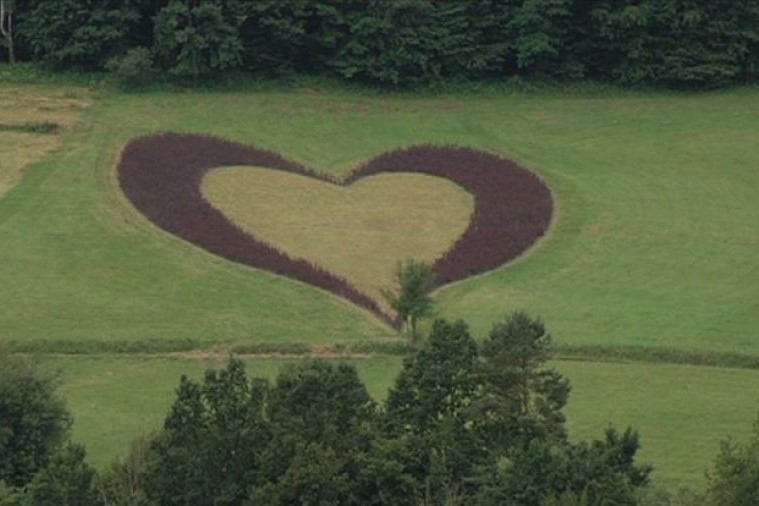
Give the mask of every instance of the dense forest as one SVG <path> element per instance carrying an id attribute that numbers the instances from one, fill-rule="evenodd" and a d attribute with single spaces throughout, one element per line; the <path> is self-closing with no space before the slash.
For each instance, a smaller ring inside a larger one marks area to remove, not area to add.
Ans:
<path id="1" fill-rule="evenodd" d="M 626 85 L 649 85 L 679 88 L 709 88 L 754 81 L 759 75 L 759 0 L 409 0 L 2 0 L 3 36 L 2 60 L 38 61 L 58 69 L 112 70 L 128 84 L 142 84 L 159 75 L 187 81 L 211 80 L 221 72 L 238 72 L 264 77 L 300 74 L 326 75 L 350 81 L 387 86 L 418 86 L 453 81 L 500 81 L 513 77 L 564 81 L 588 79 Z"/>

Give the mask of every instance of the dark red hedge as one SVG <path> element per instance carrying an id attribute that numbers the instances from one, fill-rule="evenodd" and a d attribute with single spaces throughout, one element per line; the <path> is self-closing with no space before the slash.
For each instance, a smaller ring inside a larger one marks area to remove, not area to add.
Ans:
<path id="1" fill-rule="evenodd" d="M 165 133 L 135 138 L 124 148 L 118 168 L 119 182 L 125 194 L 140 211 L 161 228 L 226 259 L 266 270 L 323 288 L 373 312 L 392 326 L 399 323 L 381 310 L 377 302 L 351 285 L 348 281 L 304 260 L 295 259 L 241 230 L 203 198 L 200 188 L 205 173 L 216 167 L 230 165 L 250 165 L 292 172 L 337 184 L 348 185 L 363 177 L 384 172 L 416 172 L 448 178 L 475 196 L 475 209 L 468 228 L 448 252 L 435 262 L 434 269 L 438 286 L 487 271 L 517 257 L 547 231 L 552 213 L 551 192 L 538 177 L 505 158 L 466 147 L 425 145 L 391 151 L 374 158 L 353 172 L 345 181 L 337 182 L 307 167 L 285 159 L 277 153 L 206 135 Z"/>

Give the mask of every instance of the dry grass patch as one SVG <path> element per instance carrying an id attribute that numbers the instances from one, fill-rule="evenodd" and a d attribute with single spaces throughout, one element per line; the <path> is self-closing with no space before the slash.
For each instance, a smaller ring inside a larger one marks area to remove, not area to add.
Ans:
<path id="1" fill-rule="evenodd" d="M 63 129 L 71 128 L 77 120 L 77 113 L 91 103 L 80 90 L 63 92 L 58 90 L 54 92 L 26 87 L 0 87 L 0 124 L 8 126 L 30 125 L 47 123 L 59 125 Z M 43 133 L 4 130 L 0 134 L 0 197 L 20 181 L 23 169 L 30 164 L 41 159 L 50 151 L 60 145 L 60 136 Z"/>
<path id="2" fill-rule="evenodd" d="M 409 258 L 432 262 L 445 253 L 466 229 L 474 209 L 474 197 L 459 186 L 443 178 L 413 173 L 382 174 L 366 177 L 346 187 L 295 174 L 262 168 L 240 167 L 224 167 L 209 172 L 202 183 L 202 192 L 207 200 L 245 231 L 296 258 L 305 259 L 345 278 L 360 290 L 378 301 L 382 300 L 380 288 L 392 286 L 398 261 Z"/>

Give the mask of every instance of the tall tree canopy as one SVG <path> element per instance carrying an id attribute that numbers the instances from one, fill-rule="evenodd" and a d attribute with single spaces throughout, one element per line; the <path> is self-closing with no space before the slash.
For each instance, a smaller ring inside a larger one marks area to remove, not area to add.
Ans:
<path id="1" fill-rule="evenodd" d="M 609 429 L 599 441 L 569 443 L 561 411 L 567 399 L 568 381 L 544 364 L 550 355 L 550 340 L 541 321 L 516 312 L 494 326 L 491 336 L 479 347 L 464 322 L 434 321 L 428 338 L 418 351 L 406 359 L 385 403 L 378 405 L 370 398 L 353 365 L 306 360 L 284 368 L 274 382 L 247 377 L 242 361 L 232 359 L 223 371 L 209 371 L 201 383 L 182 377 L 162 431 L 146 442 L 136 445 L 128 458 L 103 479 L 102 491 L 108 504 L 216 505 L 291 504 L 401 505 L 426 504 L 501 504 L 531 506 L 553 500 L 587 500 L 589 504 L 634 504 L 635 493 L 646 486 L 649 469 L 633 462 L 640 443 L 636 432 Z"/>
<path id="2" fill-rule="evenodd" d="M 56 392 L 56 379 L 52 376 L 39 373 L 34 366 L 24 359 L 10 356 L 0 351 L 0 481 L 11 486 L 18 487 L 26 485 L 40 469 L 44 468 L 66 439 L 72 421 L 63 401 Z"/>
<path id="3" fill-rule="evenodd" d="M 626 84 L 650 84 L 684 88 L 707 88 L 755 80 L 759 75 L 759 0 L 716 0 L 708 2 L 687 0 L 261 0 L 254 2 L 241 0 L 5 0 L 4 42 L 8 47 L 8 14 L 13 9 L 14 46 L 19 59 L 35 59 L 62 68 L 103 69 L 110 60 L 136 48 L 149 48 L 159 69 L 177 78 L 219 77 L 220 73 L 235 71 L 267 76 L 287 73 L 326 74 L 357 81 L 392 86 L 412 86 L 456 80 L 500 80 L 515 76 L 558 79 L 590 78 Z"/>

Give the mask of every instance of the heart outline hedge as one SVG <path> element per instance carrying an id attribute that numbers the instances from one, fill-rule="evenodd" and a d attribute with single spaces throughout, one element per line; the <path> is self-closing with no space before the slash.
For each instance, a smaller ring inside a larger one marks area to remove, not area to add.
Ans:
<path id="1" fill-rule="evenodd" d="M 437 287 L 494 269 L 519 256 L 544 235 L 550 225 L 553 209 L 552 195 L 548 187 L 539 177 L 506 158 L 464 146 L 420 145 L 388 151 L 370 160 L 339 181 L 271 151 L 209 135 L 195 134 L 161 133 L 134 138 L 123 149 L 118 166 L 118 178 L 122 191 L 137 209 L 160 228 L 225 259 L 285 276 L 329 291 L 369 310 L 396 329 L 400 323 L 382 310 L 376 301 L 356 288 L 348 281 L 306 260 L 295 258 L 239 228 L 202 196 L 201 185 L 204 175 L 216 167 L 247 165 L 291 172 L 335 184 L 346 186 L 364 177 L 380 173 L 413 172 L 446 178 L 462 187 L 474 196 L 475 208 L 467 228 L 459 238 L 433 265 Z"/>

